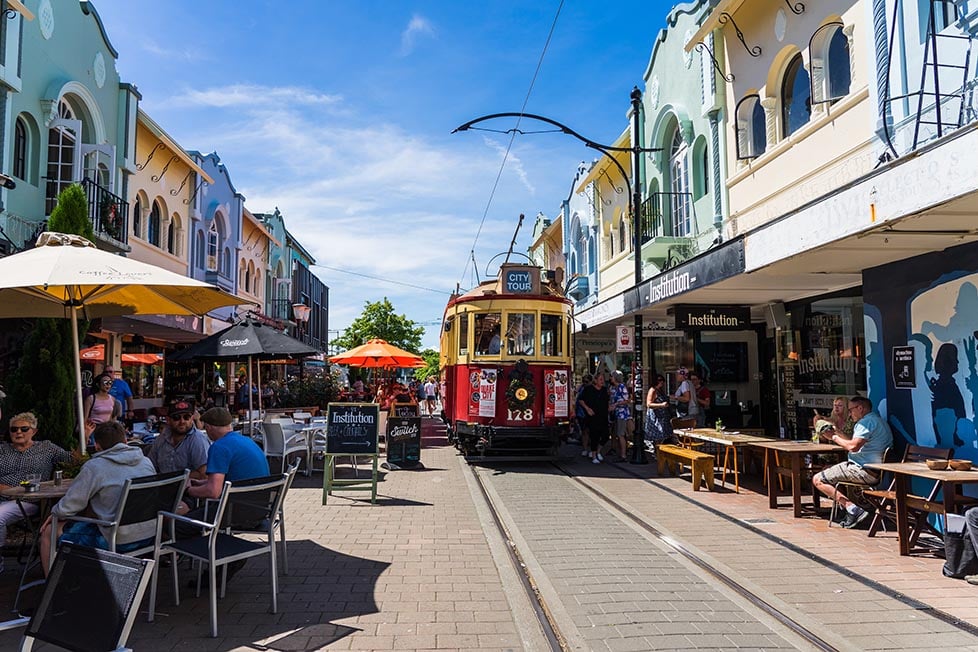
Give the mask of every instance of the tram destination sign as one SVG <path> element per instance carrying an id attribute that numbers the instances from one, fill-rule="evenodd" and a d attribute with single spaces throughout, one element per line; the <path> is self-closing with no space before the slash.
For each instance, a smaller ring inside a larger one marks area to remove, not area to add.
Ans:
<path id="1" fill-rule="evenodd" d="M 506 294 L 539 294 L 540 290 L 540 270 L 536 267 L 524 265 L 504 265 L 502 269 L 502 292 Z"/>
<path id="2" fill-rule="evenodd" d="M 378 454 L 379 406 L 376 404 L 358 403 L 330 403 L 327 412 L 326 452 L 331 454 L 348 455 L 356 454 L 361 455 Z"/>

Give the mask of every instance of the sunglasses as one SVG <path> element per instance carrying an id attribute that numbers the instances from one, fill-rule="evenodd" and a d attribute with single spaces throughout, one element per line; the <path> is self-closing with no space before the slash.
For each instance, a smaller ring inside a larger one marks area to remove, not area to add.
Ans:
<path id="1" fill-rule="evenodd" d="M 171 420 L 184 420 L 188 421 L 193 418 L 191 414 L 183 413 L 185 414 L 174 415 L 170 415 L 168 418 Z"/>
<path id="2" fill-rule="evenodd" d="M 28 432 L 33 429 L 31 426 L 10 426 L 10 432 L 19 432 L 24 433 Z"/>

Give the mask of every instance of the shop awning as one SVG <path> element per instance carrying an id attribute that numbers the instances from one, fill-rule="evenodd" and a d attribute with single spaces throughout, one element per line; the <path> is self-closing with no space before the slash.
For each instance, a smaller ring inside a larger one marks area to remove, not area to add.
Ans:
<path id="1" fill-rule="evenodd" d="M 149 365 L 162 363 L 163 358 L 162 354 L 152 353 L 123 353 L 120 361 L 124 364 L 136 364 Z M 105 344 L 99 344 L 81 350 L 79 352 L 81 360 L 87 362 L 100 362 L 105 360 Z"/>

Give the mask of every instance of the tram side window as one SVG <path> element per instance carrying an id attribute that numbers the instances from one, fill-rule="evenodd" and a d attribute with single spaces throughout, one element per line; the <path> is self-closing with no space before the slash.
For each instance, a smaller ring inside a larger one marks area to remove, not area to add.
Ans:
<path id="1" fill-rule="evenodd" d="M 469 318 L 468 314 L 462 313 L 458 319 L 458 349 L 459 355 L 464 356 L 468 355 L 468 334 Z"/>
<path id="2" fill-rule="evenodd" d="M 498 355 L 500 352 L 501 332 L 500 334 L 501 322 L 501 313 L 496 312 L 494 313 L 483 313 L 475 315 L 475 329 L 474 338 L 476 351 L 476 355 Z"/>
<path id="3" fill-rule="evenodd" d="M 535 352 L 536 330 L 536 315 L 532 313 L 508 313 L 506 334 L 507 346 L 507 355 L 518 356 L 533 356 Z"/>
<path id="4" fill-rule="evenodd" d="M 541 314 L 541 337 L 542 355 L 547 356 L 562 356 L 564 340 L 562 330 L 562 320 L 561 315 Z"/>

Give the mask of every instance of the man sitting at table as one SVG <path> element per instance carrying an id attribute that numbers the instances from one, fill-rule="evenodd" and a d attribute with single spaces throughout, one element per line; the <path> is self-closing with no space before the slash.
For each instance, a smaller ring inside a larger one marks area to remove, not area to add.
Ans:
<path id="1" fill-rule="evenodd" d="M 206 411 L 201 417 L 208 437 L 212 442 L 207 454 L 206 480 L 192 480 L 186 492 L 189 496 L 204 499 L 216 499 L 221 495 L 225 481 L 235 482 L 268 476 L 270 472 L 267 460 L 262 449 L 251 439 L 231 429 L 232 416 L 226 408 L 215 407 Z M 177 538 L 191 537 L 199 534 L 199 529 L 179 522 L 177 526 Z M 246 560 L 239 560 L 228 565 L 227 578 L 228 582 L 244 565 Z M 203 507 L 188 513 L 191 518 L 203 520 L 206 515 Z M 249 529 L 256 526 L 258 522 L 239 522 L 235 524 Z"/>
<path id="2" fill-rule="evenodd" d="M 129 479 L 154 475 L 156 471 L 152 463 L 138 448 L 127 444 L 127 430 L 118 421 L 107 421 L 96 426 L 93 432 L 96 452 L 90 460 L 84 464 L 64 496 L 50 511 L 59 518 L 59 532 L 52 534 L 50 517 L 42 527 L 40 553 L 43 568 L 46 575 L 50 566 L 50 544 L 52 536 L 59 536 L 59 540 L 107 550 L 110 546 L 99 525 L 77 522 L 64 527 L 65 519 L 87 512 L 98 519 L 111 520 L 115 515 L 125 482 Z M 120 526 L 116 540 L 116 551 L 122 553 L 151 543 L 155 535 L 156 521 Z"/>
<path id="3" fill-rule="evenodd" d="M 813 486 L 831 500 L 836 500 L 846 512 L 843 528 L 853 528 L 867 518 L 868 512 L 852 502 L 841 492 L 837 491 L 835 485 L 842 481 L 870 486 L 878 483 L 878 476 L 863 466 L 883 462 L 884 452 L 893 445 L 892 432 L 884 420 L 872 410 L 871 400 L 861 396 L 855 396 L 849 400 L 848 410 L 855 423 L 851 440 L 845 437 L 832 426 L 823 427 L 818 434 L 822 440 L 837 444 L 848 452 L 848 460 L 827 468 L 813 477 Z"/>
<path id="4" fill-rule="evenodd" d="M 154 441 L 147 454 L 159 473 L 164 473 L 189 469 L 191 478 L 203 480 L 206 476 L 206 467 L 210 441 L 205 433 L 195 427 L 194 422 L 195 408 L 190 402 L 180 399 L 170 403 L 166 418 L 167 424 L 162 433 Z"/>
<path id="5" fill-rule="evenodd" d="M 72 460 L 71 454 L 50 441 L 34 440 L 37 430 L 37 417 L 31 412 L 23 412 L 12 417 L 9 422 L 9 432 L 10 442 L 0 442 L 0 489 L 15 487 L 30 474 L 35 474 L 42 480 L 50 480 L 55 464 Z M 0 550 L 5 543 L 7 526 L 23 519 L 24 515 L 31 516 L 36 515 L 39 509 L 37 503 L 24 501 L 20 505 L 14 500 L 0 500 Z M 0 556 L 0 571 L 3 567 L 3 558 Z"/>

